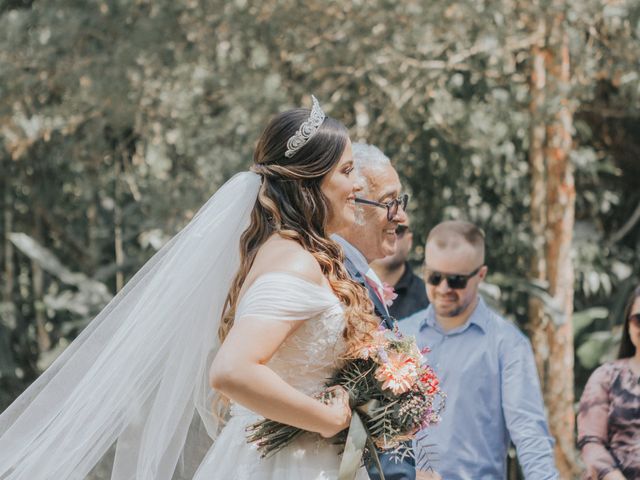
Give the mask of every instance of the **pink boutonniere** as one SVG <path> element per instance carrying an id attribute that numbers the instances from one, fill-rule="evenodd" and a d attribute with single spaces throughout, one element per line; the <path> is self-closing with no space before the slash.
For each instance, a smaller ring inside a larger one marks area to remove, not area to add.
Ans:
<path id="1" fill-rule="evenodd" d="M 384 284 L 383 282 L 383 290 L 382 294 L 385 305 L 388 307 L 392 305 L 394 300 L 398 297 L 398 294 L 397 294 L 392 286 L 385 282 Z"/>

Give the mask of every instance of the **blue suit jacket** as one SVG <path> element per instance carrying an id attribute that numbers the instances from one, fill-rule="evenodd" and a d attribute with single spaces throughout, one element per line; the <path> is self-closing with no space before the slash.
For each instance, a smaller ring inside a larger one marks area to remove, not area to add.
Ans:
<path id="1" fill-rule="evenodd" d="M 378 452 L 379 457 L 385 480 L 415 480 L 416 476 L 415 462 L 414 459 L 407 456 L 404 460 L 396 462 L 389 454 Z M 364 277 L 365 272 L 360 272 L 345 252 L 345 266 L 352 279 L 365 286 L 374 305 L 376 314 L 388 328 L 393 328 L 393 318 L 389 316 L 386 309 L 379 298 L 366 281 Z M 365 465 L 371 480 L 381 480 L 377 467 L 373 461 L 369 460 Z"/>
<path id="2" fill-rule="evenodd" d="M 384 323 L 386 327 L 392 329 L 393 327 L 393 319 L 387 312 L 387 310 L 378 296 L 373 290 L 373 289 L 365 279 L 364 272 L 360 272 L 355 266 L 349 258 L 345 254 L 345 259 L 344 263 L 347 270 L 352 279 L 356 281 L 365 287 L 374 306 L 375 314 L 381 319 L 381 323 Z"/>

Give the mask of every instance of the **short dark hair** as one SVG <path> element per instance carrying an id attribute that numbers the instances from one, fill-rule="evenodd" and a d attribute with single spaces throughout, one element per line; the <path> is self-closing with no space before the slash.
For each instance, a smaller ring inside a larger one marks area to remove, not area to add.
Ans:
<path id="1" fill-rule="evenodd" d="M 637 299 L 640 298 L 640 285 L 638 285 L 632 292 L 627 302 L 624 312 L 624 323 L 621 342 L 618 357 L 619 359 L 633 357 L 636 352 L 636 348 L 631 340 L 629 332 L 629 327 L 631 312 L 634 304 Z"/>
<path id="2" fill-rule="evenodd" d="M 435 226 L 429 233 L 426 243 L 434 242 L 439 248 L 445 248 L 450 245 L 455 237 L 461 238 L 467 243 L 476 249 L 480 253 L 483 260 L 485 255 L 485 235 L 483 230 L 474 224 L 466 221 L 454 220 L 442 222 Z"/>

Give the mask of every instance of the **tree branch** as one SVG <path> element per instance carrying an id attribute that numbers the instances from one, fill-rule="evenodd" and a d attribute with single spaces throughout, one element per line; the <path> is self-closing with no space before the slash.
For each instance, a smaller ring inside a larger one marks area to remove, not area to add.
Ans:
<path id="1" fill-rule="evenodd" d="M 611 235 L 610 240 L 611 244 L 614 244 L 618 242 L 628 234 L 640 220 L 640 202 L 636 207 L 633 213 L 629 219 L 618 231 Z"/>

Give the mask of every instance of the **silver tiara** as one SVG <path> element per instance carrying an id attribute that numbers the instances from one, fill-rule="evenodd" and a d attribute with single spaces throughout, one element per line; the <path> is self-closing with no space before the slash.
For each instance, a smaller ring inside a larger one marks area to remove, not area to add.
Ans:
<path id="1" fill-rule="evenodd" d="M 317 132 L 324 120 L 326 116 L 321 108 L 319 103 L 315 96 L 311 96 L 313 102 L 310 114 L 308 120 L 302 123 L 294 135 L 287 140 L 287 149 L 285 153 L 285 157 L 290 158 L 312 138 Z"/>

